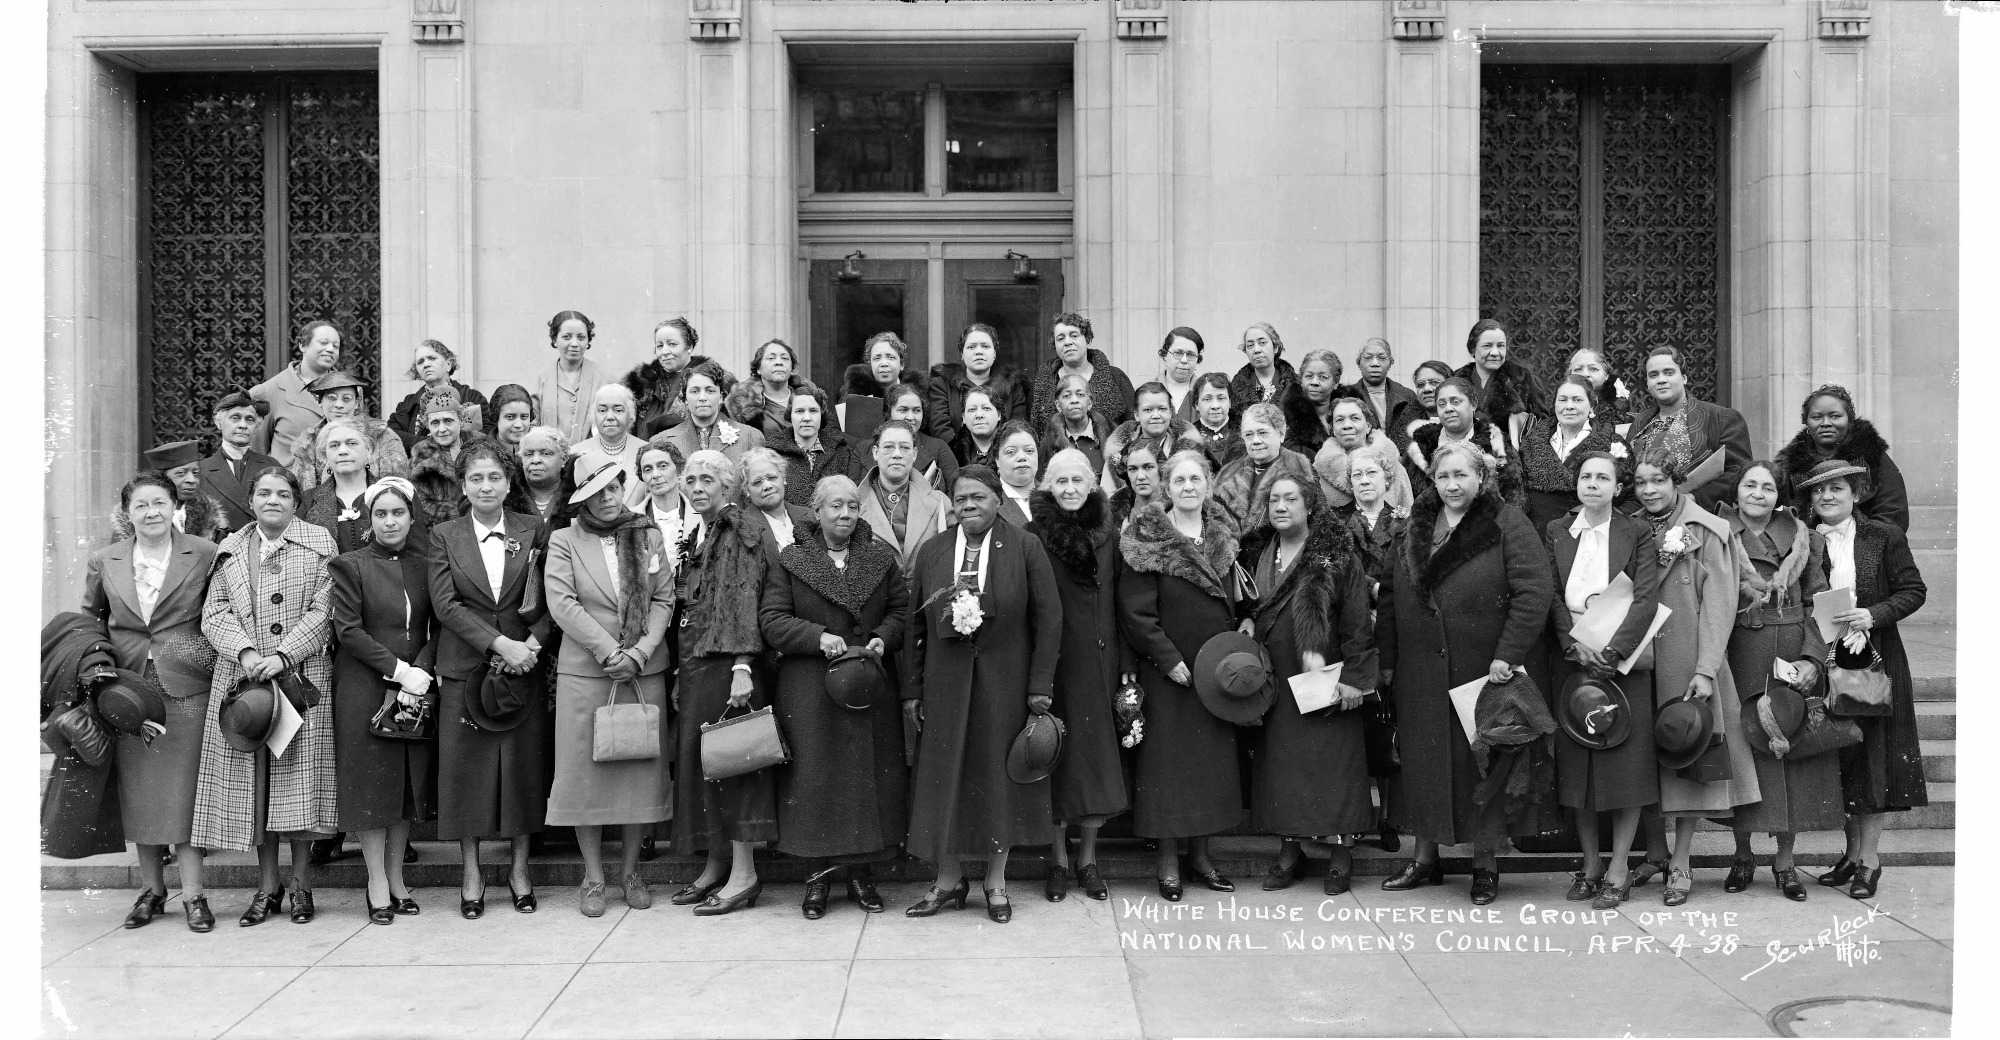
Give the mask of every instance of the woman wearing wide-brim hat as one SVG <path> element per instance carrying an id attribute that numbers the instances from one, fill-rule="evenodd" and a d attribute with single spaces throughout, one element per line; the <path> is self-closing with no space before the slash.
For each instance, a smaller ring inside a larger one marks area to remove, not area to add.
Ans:
<path id="1" fill-rule="evenodd" d="M 1738 569 L 1738 607 L 1728 649 L 1729 664 L 1744 699 L 1746 734 L 1755 738 L 1764 727 L 1755 715 L 1756 694 L 1780 681 L 1772 677 L 1774 661 L 1785 660 L 1797 669 L 1794 689 L 1815 694 L 1824 671 L 1825 642 L 1812 616 L 1814 596 L 1828 588 L 1826 539 L 1810 529 L 1810 523 L 1781 504 L 1790 498 L 1782 468 L 1768 461 L 1755 461 L 1746 466 L 1736 488 L 1735 509 L 1725 510 Z M 1807 892 L 1798 880 L 1793 852 L 1797 832 L 1834 829 L 1843 825 L 1838 755 L 1826 753 L 1803 758 L 1773 756 L 1769 738 L 1751 741 L 1760 790 L 1759 802 L 1738 807 L 1732 824 L 1735 834 L 1735 856 L 1724 886 L 1725 891 L 1742 891 L 1750 885 L 1755 865 L 1749 837 L 1753 831 L 1770 831 L 1778 845 L 1771 867 L 1777 890 L 1792 901 L 1804 901 Z"/>
<path id="2" fill-rule="evenodd" d="M 1799 488 L 1813 504 L 1818 532 L 1826 538 L 1829 588 L 1853 587 L 1856 605 L 1831 619 L 1843 630 L 1840 639 L 1853 652 L 1879 654 L 1891 686 L 1891 714 L 1858 718 L 1863 742 L 1841 750 L 1842 790 L 1847 814 L 1846 845 L 1842 858 L 1819 879 L 1822 885 L 1849 884 L 1848 894 L 1858 899 L 1873 898 L 1882 873 L 1878 849 L 1886 814 L 1928 805 L 1914 706 L 1914 682 L 1897 624 L 1923 607 L 1928 593 L 1904 534 L 1893 525 L 1858 515 L 1855 505 L 1867 495 L 1867 468 L 1836 459 L 1816 465 Z"/>
<path id="3" fill-rule="evenodd" d="M 907 627 L 907 583 L 895 548 L 876 536 L 860 517 L 862 493 L 850 479 L 838 474 L 822 477 L 812 494 L 813 517 L 779 555 L 779 567 L 763 585 L 759 626 L 768 645 L 780 655 L 774 700 L 793 761 L 777 774 L 779 850 L 811 861 L 802 912 L 808 920 L 826 914 L 832 879 L 843 878 L 849 898 L 869 914 L 885 909 L 874 883 L 871 864 L 894 857 L 908 822 L 907 780 L 899 700 L 890 676 Z"/>
<path id="4" fill-rule="evenodd" d="M 1624 697 L 1622 709 L 1614 705 L 1610 715 L 1626 736 L 1614 746 L 1600 746 L 1570 726 L 1557 740 L 1558 801 L 1573 812 L 1584 858 L 1566 898 L 1574 901 L 1591 900 L 1600 908 L 1615 908 L 1630 892 L 1628 859 L 1643 807 L 1659 801 L 1658 773 L 1652 738 L 1654 703 L 1651 667 L 1616 675 L 1617 667 L 1635 652 L 1657 612 L 1661 574 L 1651 531 L 1645 523 L 1613 511 L 1613 503 L 1629 483 L 1630 471 L 1608 452 L 1590 451 L 1576 457 L 1572 483 L 1577 504 L 1564 518 L 1549 520 L 1544 532 L 1554 562 L 1557 593 L 1551 601 L 1551 618 L 1560 654 L 1549 677 L 1559 691 L 1555 710 L 1560 718 L 1571 705 L 1569 695 L 1582 677 L 1612 683 Z M 1606 644 L 1595 649 L 1579 644 L 1572 634 L 1576 621 L 1586 613 L 1592 600 L 1622 574 L 1632 583 L 1632 602 Z M 1608 869 L 1600 856 L 1597 838 L 1599 813 L 1615 812 Z"/>
<path id="5" fill-rule="evenodd" d="M 1162 467 L 1165 503 L 1154 502 L 1136 507 L 1119 540 L 1126 567 L 1119 589 L 1120 625 L 1138 660 L 1138 680 L 1145 693 L 1144 738 L 1137 748 L 1134 775 L 1134 832 L 1158 840 L 1157 883 L 1163 898 L 1177 902 L 1184 892 L 1177 848 L 1186 843 L 1189 870 L 1213 891 L 1234 891 L 1234 883 L 1219 873 L 1209 857 L 1207 836 L 1232 829 L 1244 819 L 1237 725 L 1210 712 L 1195 694 L 1193 666 L 1202 648 L 1213 636 L 1234 630 L 1239 622 L 1240 587 L 1234 576 L 1238 541 L 1227 515 L 1212 498 L 1206 457 L 1196 449 L 1177 451 Z M 1309 467 L 1302 464 L 1296 470 L 1312 481 Z"/>
<path id="6" fill-rule="evenodd" d="M 217 546 L 205 538 L 174 529 L 175 489 L 161 475 L 148 473 L 134 478 L 120 492 L 120 509 L 134 535 L 92 553 L 87 567 L 82 612 L 104 622 L 115 664 L 156 682 L 165 696 L 165 732 L 150 740 L 122 733 L 117 742 L 117 775 L 124 839 L 135 843 L 143 889 L 124 926 L 140 927 L 164 911 L 166 892 L 163 870 L 164 851 L 173 846 L 183 885 L 183 901 L 189 928 L 202 933 L 214 927 L 202 884 L 202 852 L 191 844 L 194 799 L 215 653 L 200 630 L 204 597 Z"/>

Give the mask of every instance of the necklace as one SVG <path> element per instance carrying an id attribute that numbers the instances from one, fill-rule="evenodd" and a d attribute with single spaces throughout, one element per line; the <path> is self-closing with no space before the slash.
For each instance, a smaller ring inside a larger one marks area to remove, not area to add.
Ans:
<path id="1" fill-rule="evenodd" d="M 1299 552 L 1304 546 L 1305 542 L 1302 538 L 1297 545 L 1288 551 L 1282 539 L 1277 542 L 1275 551 L 1276 563 L 1276 569 L 1281 572 L 1285 570 L 1289 564 L 1295 560 Z"/>

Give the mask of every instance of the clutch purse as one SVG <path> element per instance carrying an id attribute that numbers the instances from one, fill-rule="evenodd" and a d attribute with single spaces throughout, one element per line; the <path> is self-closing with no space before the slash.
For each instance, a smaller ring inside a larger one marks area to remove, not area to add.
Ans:
<path id="1" fill-rule="evenodd" d="M 1866 641 L 1866 659 L 1859 654 L 1850 654 L 1837 639 L 1829 648 L 1826 661 L 1828 691 L 1827 706 L 1832 715 L 1843 717 L 1883 717 L 1891 714 L 1891 684 L 1881 657 L 1872 640 Z"/>
<path id="2" fill-rule="evenodd" d="M 645 702 L 638 694 L 637 684 L 614 681 L 606 704 L 594 710 L 592 732 L 592 761 L 608 762 L 655 759 L 660 755 L 661 713 L 659 706 Z M 619 688 L 629 685 L 634 692 L 634 703 L 620 704 L 617 699 Z"/>
<path id="3" fill-rule="evenodd" d="M 1808 696 L 1806 722 L 1793 740 L 1785 758 L 1789 760 L 1800 760 L 1861 743 L 1863 737 L 1858 724 L 1851 720 L 1831 717 L 1827 712 L 1824 698 Z"/>
<path id="4" fill-rule="evenodd" d="M 368 729 L 371 735 L 383 739 L 410 742 L 421 742 L 429 739 L 434 731 L 435 708 L 433 698 L 428 693 L 414 706 L 404 704 L 399 697 L 400 687 L 391 683 L 386 687 L 381 705 L 369 720 Z"/>
<path id="5" fill-rule="evenodd" d="M 702 772 L 707 781 L 716 782 L 789 762 L 792 758 L 782 736 L 772 707 L 757 708 L 732 718 L 726 705 L 717 722 L 700 724 L 700 753 Z"/>
<path id="6" fill-rule="evenodd" d="M 276 685 L 297 711 L 302 714 L 310 708 L 317 706 L 321 697 L 321 692 L 314 683 L 305 677 L 301 669 L 296 665 L 292 665 L 277 675 L 274 681 Z"/>

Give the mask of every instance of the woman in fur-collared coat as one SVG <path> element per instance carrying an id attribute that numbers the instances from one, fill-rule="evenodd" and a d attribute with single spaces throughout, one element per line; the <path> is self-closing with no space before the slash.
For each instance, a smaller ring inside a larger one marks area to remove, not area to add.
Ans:
<path id="1" fill-rule="evenodd" d="M 1348 529 L 1329 508 L 1315 480 L 1280 476 L 1269 490 L 1269 522 L 1245 536 L 1238 561 L 1251 573 L 1261 593 L 1253 618 L 1253 634 L 1269 653 L 1278 690 L 1262 727 L 1247 736 L 1253 745 L 1250 785 L 1251 830 L 1284 836 L 1285 841 L 1267 876 L 1266 888 L 1288 887 L 1302 861 L 1305 846 L 1326 850 L 1330 860 L 1325 890 L 1331 896 L 1348 890 L 1353 836 L 1376 829 L 1364 734 L 1369 711 L 1359 698 L 1377 690 L 1377 656 L 1368 576 Z M 1342 702 L 1304 716 L 1285 679 L 1330 665 L 1339 664 Z"/>
<path id="2" fill-rule="evenodd" d="M 1786 486 L 1797 489 L 1815 466 L 1833 458 L 1868 467 L 1867 494 L 1855 507 L 1858 515 L 1893 525 L 1907 535 L 1911 518 L 1907 490 L 1903 476 L 1888 452 L 1890 447 L 1873 423 L 1856 416 L 1852 398 L 1843 387 L 1827 384 L 1812 392 L 1802 407 L 1803 427 L 1779 453 L 1777 461 L 1783 467 Z M 1798 516 L 1812 516 L 1810 504 L 1802 493 L 1789 503 Z"/>
<path id="3" fill-rule="evenodd" d="M 1120 625 L 1138 660 L 1138 679 L 1145 693 L 1144 736 L 1136 757 L 1133 831 L 1159 840 L 1158 881 L 1163 898 L 1178 901 L 1182 892 L 1176 840 L 1188 840 L 1191 870 L 1215 891 L 1233 891 L 1233 884 L 1216 872 L 1208 857 L 1207 837 L 1240 824 L 1244 807 L 1235 726 L 1209 712 L 1193 690 L 1192 666 L 1204 642 L 1237 627 L 1238 595 L 1233 575 L 1238 543 L 1231 521 L 1210 498 L 1206 459 L 1198 452 L 1183 450 L 1161 467 L 1170 506 L 1152 502 L 1136 508 L 1119 540 L 1127 568 L 1119 588 Z"/>

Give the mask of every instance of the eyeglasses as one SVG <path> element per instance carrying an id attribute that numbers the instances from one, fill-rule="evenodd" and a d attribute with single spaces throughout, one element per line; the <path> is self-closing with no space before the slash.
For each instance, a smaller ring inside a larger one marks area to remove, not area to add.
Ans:
<path id="1" fill-rule="evenodd" d="M 1200 361 L 1200 355 L 1190 351 L 1180 350 L 1167 352 L 1166 356 L 1170 359 L 1184 361 Z"/>

